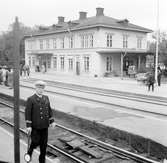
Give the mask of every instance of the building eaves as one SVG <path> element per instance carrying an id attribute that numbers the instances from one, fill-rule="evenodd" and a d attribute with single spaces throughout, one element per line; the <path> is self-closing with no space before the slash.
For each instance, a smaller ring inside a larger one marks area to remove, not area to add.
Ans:
<path id="1" fill-rule="evenodd" d="M 90 17 L 83 20 L 76 20 L 68 22 L 65 22 L 60 26 L 57 24 L 53 26 L 50 26 L 49 30 L 39 31 L 37 33 L 31 34 L 34 36 L 38 36 L 54 34 L 66 32 L 73 31 L 88 29 L 92 28 L 101 27 L 116 29 L 123 30 L 134 31 L 148 33 L 154 32 L 152 30 L 139 26 L 132 24 L 127 21 L 126 22 L 128 23 L 121 23 L 119 22 L 123 22 L 113 18 L 105 16 L 98 16 L 100 17 L 93 16 L 95 17 Z M 31 37 L 30 35 L 28 36 L 24 36 L 27 37 Z"/>

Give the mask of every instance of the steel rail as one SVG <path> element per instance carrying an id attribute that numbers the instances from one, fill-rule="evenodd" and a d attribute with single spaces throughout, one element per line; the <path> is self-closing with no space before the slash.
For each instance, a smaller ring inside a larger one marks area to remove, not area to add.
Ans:
<path id="1" fill-rule="evenodd" d="M 113 151 L 114 149 L 114 152 L 118 153 L 127 157 L 128 155 L 128 159 L 130 156 L 130 158 L 135 160 L 137 161 L 141 160 L 139 161 L 145 161 L 147 163 L 159 163 L 159 162 L 149 159 L 140 155 L 138 155 L 134 153 L 130 152 L 115 146 L 105 143 L 89 136 L 83 134 L 68 128 L 61 125 L 57 124 L 57 126 L 65 130 L 69 131 L 78 135 L 84 138 L 86 138 L 92 141 L 98 143 L 95 145 L 103 145 L 104 148 L 109 147 L 106 149 L 111 150 Z"/>
<path id="2" fill-rule="evenodd" d="M 106 143 L 98 140 L 89 136 L 83 134 L 74 130 L 70 129 L 59 124 L 56 125 L 56 126 L 68 131 L 75 134 L 80 136 L 84 138 L 86 138 L 92 141 L 98 145 L 98 146 L 100 145 L 104 148 L 108 150 L 112 150 L 111 151 L 127 157 L 132 159 L 136 161 L 141 161 L 139 162 L 144 161 L 146 163 L 159 163 L 159 162 L 152 160 L 142 156 L 125 150 L 120 148 Z M 55 150 L 62 152 L 63 154 L 66 153 L 68 154 L 65 156 L 72 157 L 73 160 L 74 155 L 69 154 L 58 147 L 54 146 L 49 144 L 48 146 L 53 149 L 57 149 Z M 12 106 L 4 102 L 4 103 L 4 105 L 9 107 L 12 108 L 13 108 Z M 2 105 L 3 103 L 3 102 L 0 102 Z M 69 155 L 71 156 L 68 156 Z"/>
<path id="3" fill-rule="evenodd" d="M 81 85 L 65 83 L 61 82 L 54 81 L 44 80 L 45 81 L 49 84 L 49 83 L 51 84 L 47 86 L 52 86 L 63 89 L 67 89 L 69 90 L 83 92 L 87 93 L 100 95 L 110 97 L 120 98 L 124 99 L 133 100 L 135 101 L 148 103 L 160 105 L 165 106 L 167 106 L 167 98 L 163 97 L 153 96 L 149 96 L 147 95 L 134 93 L 128 92 L 119 91 L 115 90 L 111 90 L 99 88 L 85 86 Z M 37 80 L 37 79 L 32 78 L 27 81 L 28 80 L 22 80 L 25 82 L 33 82 Z"/>
<path id="4" fill-rule="evenodd" d="M 130 152 L 120 148 L 103 142 L 89 136 L 83 134 L 74 130 L 70 129 L 59 124 L 56 125 L 56 126 L 73 133 L 78 135 L 84 138 L 86 138 L 96 143 L 96 145 L 100 145 L 99 144 L 103 146 L 103 148 L 105 148 L 112 151 L 127 157 L 137 161 L 145 161 L 147 163 L 159 163 L 159 162 L 149 159 L 140 155 L 138 155 L 134 153 Z M 56 150 L 60 152 L 62 152 L 62 154 L 66 153 L 67 154 L 66 156 L 73 158 L 71 159 L 75 158 L 75 156 L 70 154 L 67 152 L 63 151 L 63 150 L 56 146 L 54 146 L 50 144 L 48 144 L 49 147 Z M 5 103 L 7 102 L 1 102 L 0 100 L 0 104 L 4 105 L 8 107 L 13 108 L 13 106 L 9 104 Z M 80 160 L 81 162 L 79 163 L 86 163 L 82 160 Z M 26 133 L 22 128 L 21 131 L 24 132 L 25 135 Z M 25 111 L 21 110 L 22 113 L 25 113 L 23 112 Z M 12 125 L 9 121 L 8 123 L 11 125 Z M 78 157 L 76 161 L 80 161 L 78 159 Z M 7 121 L 6 122 L 7 124 Z"/>
<path id="5" fill-rule="evenodd" d="M 114 104 L 109 102 L 100 101 L 95 99 L 92 99 L 84 97 L 74 95 L 60 92 L 53 91 L 47 90 L 44 91 L 51 94 L 57 94 L 62 96 L 66 96 L 72 98 L 83 100 L 97 103 L 111 106 L 118 107 L 122 109 L 122 108 L 134 111 L 137 111 L 145 113 L 152 114 L 158 116 L 162 116 L 166 118 L 167 116 L 166 114 L 156 112 L 147 110 L 139 109 L 134 107 L 130 107 L 118 104 Z M 30 89 L 34 89 L 34 88 L 30 86 L 24 86 L 26 85 L 22 86 L 23 87 Z"/>
<path id="6" fill-rule="evenodd" d="M 75 156 L 74 155 L 67 152 L 66 152 L 57 146 L 54 145 L 54 146 L 48 143 L 47 146 L 51 148 L 53 150 L 57 151 L 62 154 L 75 161 L 78 163 L 88 163 L 88 162 L 81 159 Z M 10 126 L 10 127 L 14 127 L 14 124 L 9 122 L 2 118 L 0 118 L 0 122 L 1 121 L 6 124 Z M 0 104 L 2 104 L 11 108 L 12 108 L 14 107 L 4 102 L 0 102 Z M 19 130 L 25 135 L 27 135 L 26 131 L 20 128 Z"/>

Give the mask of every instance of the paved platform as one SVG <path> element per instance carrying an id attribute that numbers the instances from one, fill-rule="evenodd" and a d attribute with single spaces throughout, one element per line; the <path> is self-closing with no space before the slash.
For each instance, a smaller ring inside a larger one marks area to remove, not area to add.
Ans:
<path id="1" fill-rule="evenodd" d="M 10 163 L 14 163 L 14 139 L 13 135 L 4 129 L 0 127 L 0 161 L 4 161 Z M 20 163 L 24 163 L 25 162 L 24 159 L 24 155 L 26 152 L 27 146 L 25 142 L 24 141 L 20 141 Z M 34 163 L 38 163 L 38 159 L 39 153 L 37 150 L 34 150 L 33 156 L 32 158 L 32 162 Z M 48 157 L 46 163 L 52 163 L 50 159 Z"/>
<path id="2" fill-rule="evenodd" d="M 150 91 L 149 93 L 146 85 L 136 81 L 135 78 L 127 78 L 127 77 L 122 79 L 119 77 L 114 77 L 108 78 L 100 77 L 94 78 L 96 77 L 90 77 L 72 76 L 58 75 L 54 75 L 50 73 L 44 73 L 46 74 L 38 73 L 31 73 L 30 77 L 35 78 L 54 81 L 61 81 L 67 83 L 71 83 L 80 85 L 84 85 L 92 87 L 102 88 L 107 89 L 118 90 L 127 92 L 138 93 L 147 95 L 158 96 L 167 97 L 167 83 L 162 83 L 160 87 L 157 86 L 157 84 L 155 84 L 155 88 L 154 92 Z"/>
<path id="3" fill-rule="evenodd" d="M 143 116 L 136 114 L 123 112 L 114 108 L 110 108 L 103 105 L 93 104 L 87 103 L 83 101 L 75 100 L 64 97 L 57 96 L 52 94 L 48 94 L 50 99 L 52 108 L 68 113 L 73 114 L 80 117 L 101 123 L 105 125 L 117 128 L 125 131 L 151 139 L 163 145 L 167 146 L 167 139 L 166 135 L 167 127 L 167 119 L 160 119 L 155 117 Z M 155 96 L 160 97 L 167 97 L 167 84 L 163 83 L 161 87 L 156 86 L 154 92 L 148 92 L 146 86 L 139 83 L 133 79 L 125 79 L 121 80 L 120 78 L 97 78 L 77 77 L 73 77 L 60 75 L 54 76 L 51 74 L 31 73 L 31 77 L 39 79 L 45 79 L 53 81 L 59 81 L 95 87 L 101 88 L 112 89 L 129 92 Z M 167 115 L 167 109 L 161 108 L 162 107 L 157 108 L 153 108 L 150 104 L 140 104 L 140 105 L 135 102 L 131 103 L 124 100 L 124 104 L 131 106 L 138 105 L 138 107 L 142 107 L 144 109 L 151 109 L 159 111 Z M 32 95 L 33 91 L 25 88 L 20 88 L 20 97 L 25 100 L 26 100 L 28 96 Z M 0 86 L 0 92 L 10 95 L 13 95 L 13 91 L 3 86 Z M 46 89 L 54 89 L 48 86 L 47 85 Z M 117 104 L 121 101 L 116 101 Z M 105 100 L 111 100 L 106 98 Z"/>

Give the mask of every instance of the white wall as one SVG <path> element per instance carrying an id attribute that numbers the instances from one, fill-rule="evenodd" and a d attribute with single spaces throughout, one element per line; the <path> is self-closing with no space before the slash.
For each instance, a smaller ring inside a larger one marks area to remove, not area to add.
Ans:
<path id="1" fill-rule="evenodd" d="M 128 39 L 128 48 L 131 49 L 137 49 L 137 37 L 142 37 L 142 50 L 146 50 L 147 48 L 147 35 L 143 33 L 139 32 L 127 31 L 112 29 L 102 28 L 100 28 L 99 33 L 97 37 L 98 37 L 98 40 L 100 40 L 100 44 L 99 47 L 101 47 L 105 48 L 106 46 L 106 39 L 107 41 L 106 37 L 107 33 L 111 33 L 113 36 L 113 43 L 112 41 L 113 45 L 112 47 L 113 49 L 115 48 L 122 49 L 123 45 L 123 35 L 125 34 L 129 36 Z M 138 50 L 140 50 L 139 48 Z"/>
<path id="2" fill-rule="evenodd" d="M 103 76 L 106 71 L 106 56 L 113 56 L 113 69 L 120 73 L 120 54 L 113 54 L 115 53 L 109 54 L 97 54 L 99 53 L 95 52 L 101 48 L 111 50 L 122 50 L 123 34 L 127 34 L 129 36 L 128 39 L 128 50 L 131 49 L 135 49 L 142 52 L 147 50 L 147 45 L 146 36 L 147 35 L 140 32 L 127 31 L 112 29 L 104 28 L 100 27 L 102 28 L 96 28 L 84 30 L 77 31 L 70 33 L 62 33 L 49 35 L 45 36 L 41 36 L 28 38 L 25 41 L 25 56 L 26 64 L 28 64 L 28 55 L 34 54 L 47 53 L 51 53 L 53 58 L 53 56 L 57 56 L 57 70 L 53 69 L 51 69 L 50 72 L 63 74 L 74 75 L 76 74 L 76 61 L 78 57 L 80 61 L 80 74 L 83 76 L 95 76 L 93 75 Z M 94 46 L 91 48 L 81 48 L 81 35 L 85 35 L 83 34 L 93 34 L 94 40 Z M 107 33 L 109 33 L 113 34 L 113 45 L 110 49 L 106 45 L 106 37 Z M 84 69 L 84 56 L 89 56 L 90 58 L 90 72 L 85 72 Z M 74 64 L 73 68 L 74 67 L 73 71 L 69 71 L 68 68 L 68 58 L 69 56 L 73 56 Z M 60 57 L 62 54 L 65 58 L 65 67 L 64 71 L 60 71 Z M 69 48 L 69 38 L 72 34 L 74 37 L 74 48 Z M 137 37 L 142 37 L 142 49 L 137 49 Z M 40 39 L 44 40 L 44 49 L 40 51 L 40 46 L 39 41 Z M 63 50 L 61 47 L 61 38 L 64 37 L 65 39 L 65 47 Z M 50 39 L 50 48 L 46 50 L 46 39 Z M 56 38 L 57 40 L 57 47 L 55 50 L 53 47 L 53 39 Z M 33 41 L 34 45 L 31 50 L 29 48 L 28 41 Z M 53 68 L 53 64 L 52 63 L 52 68 Z"/>

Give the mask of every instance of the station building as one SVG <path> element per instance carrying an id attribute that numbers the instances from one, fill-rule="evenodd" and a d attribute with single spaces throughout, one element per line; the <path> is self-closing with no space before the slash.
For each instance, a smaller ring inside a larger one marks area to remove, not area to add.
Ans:
<path id="1" fill-rule="evenodd" d="M 55 74 L 76 75 L 98 77 L 104 76 L 108 74 L 119 76 L 124 72 L 127 71 L 127 67 L 131 65 L 135 66 L 137 72 L 146 67 L 146 59 L 149 54 L 147 50 L 147 34 L 153 31 L 152 30 L 136 25 L 132 24 L 126 19 L 120 20 L 109 17 L 104 15 L 104 8 L 96 8 L 96 15 L 92 17 L 87 17 L 87 12 L 79 12 L 79 16 L 78 20 L 71 21 L 65 22 L 65 18 L 61 16 L 58 17 L 58 23 L 48 27 L 42 27 L 35 33 L 31 35 L 25 36 L 25 61 L 30 67 L 33 72 L 38 65 L 40 69 L 42 65 L 45 65 L 48 72 Z"/>

